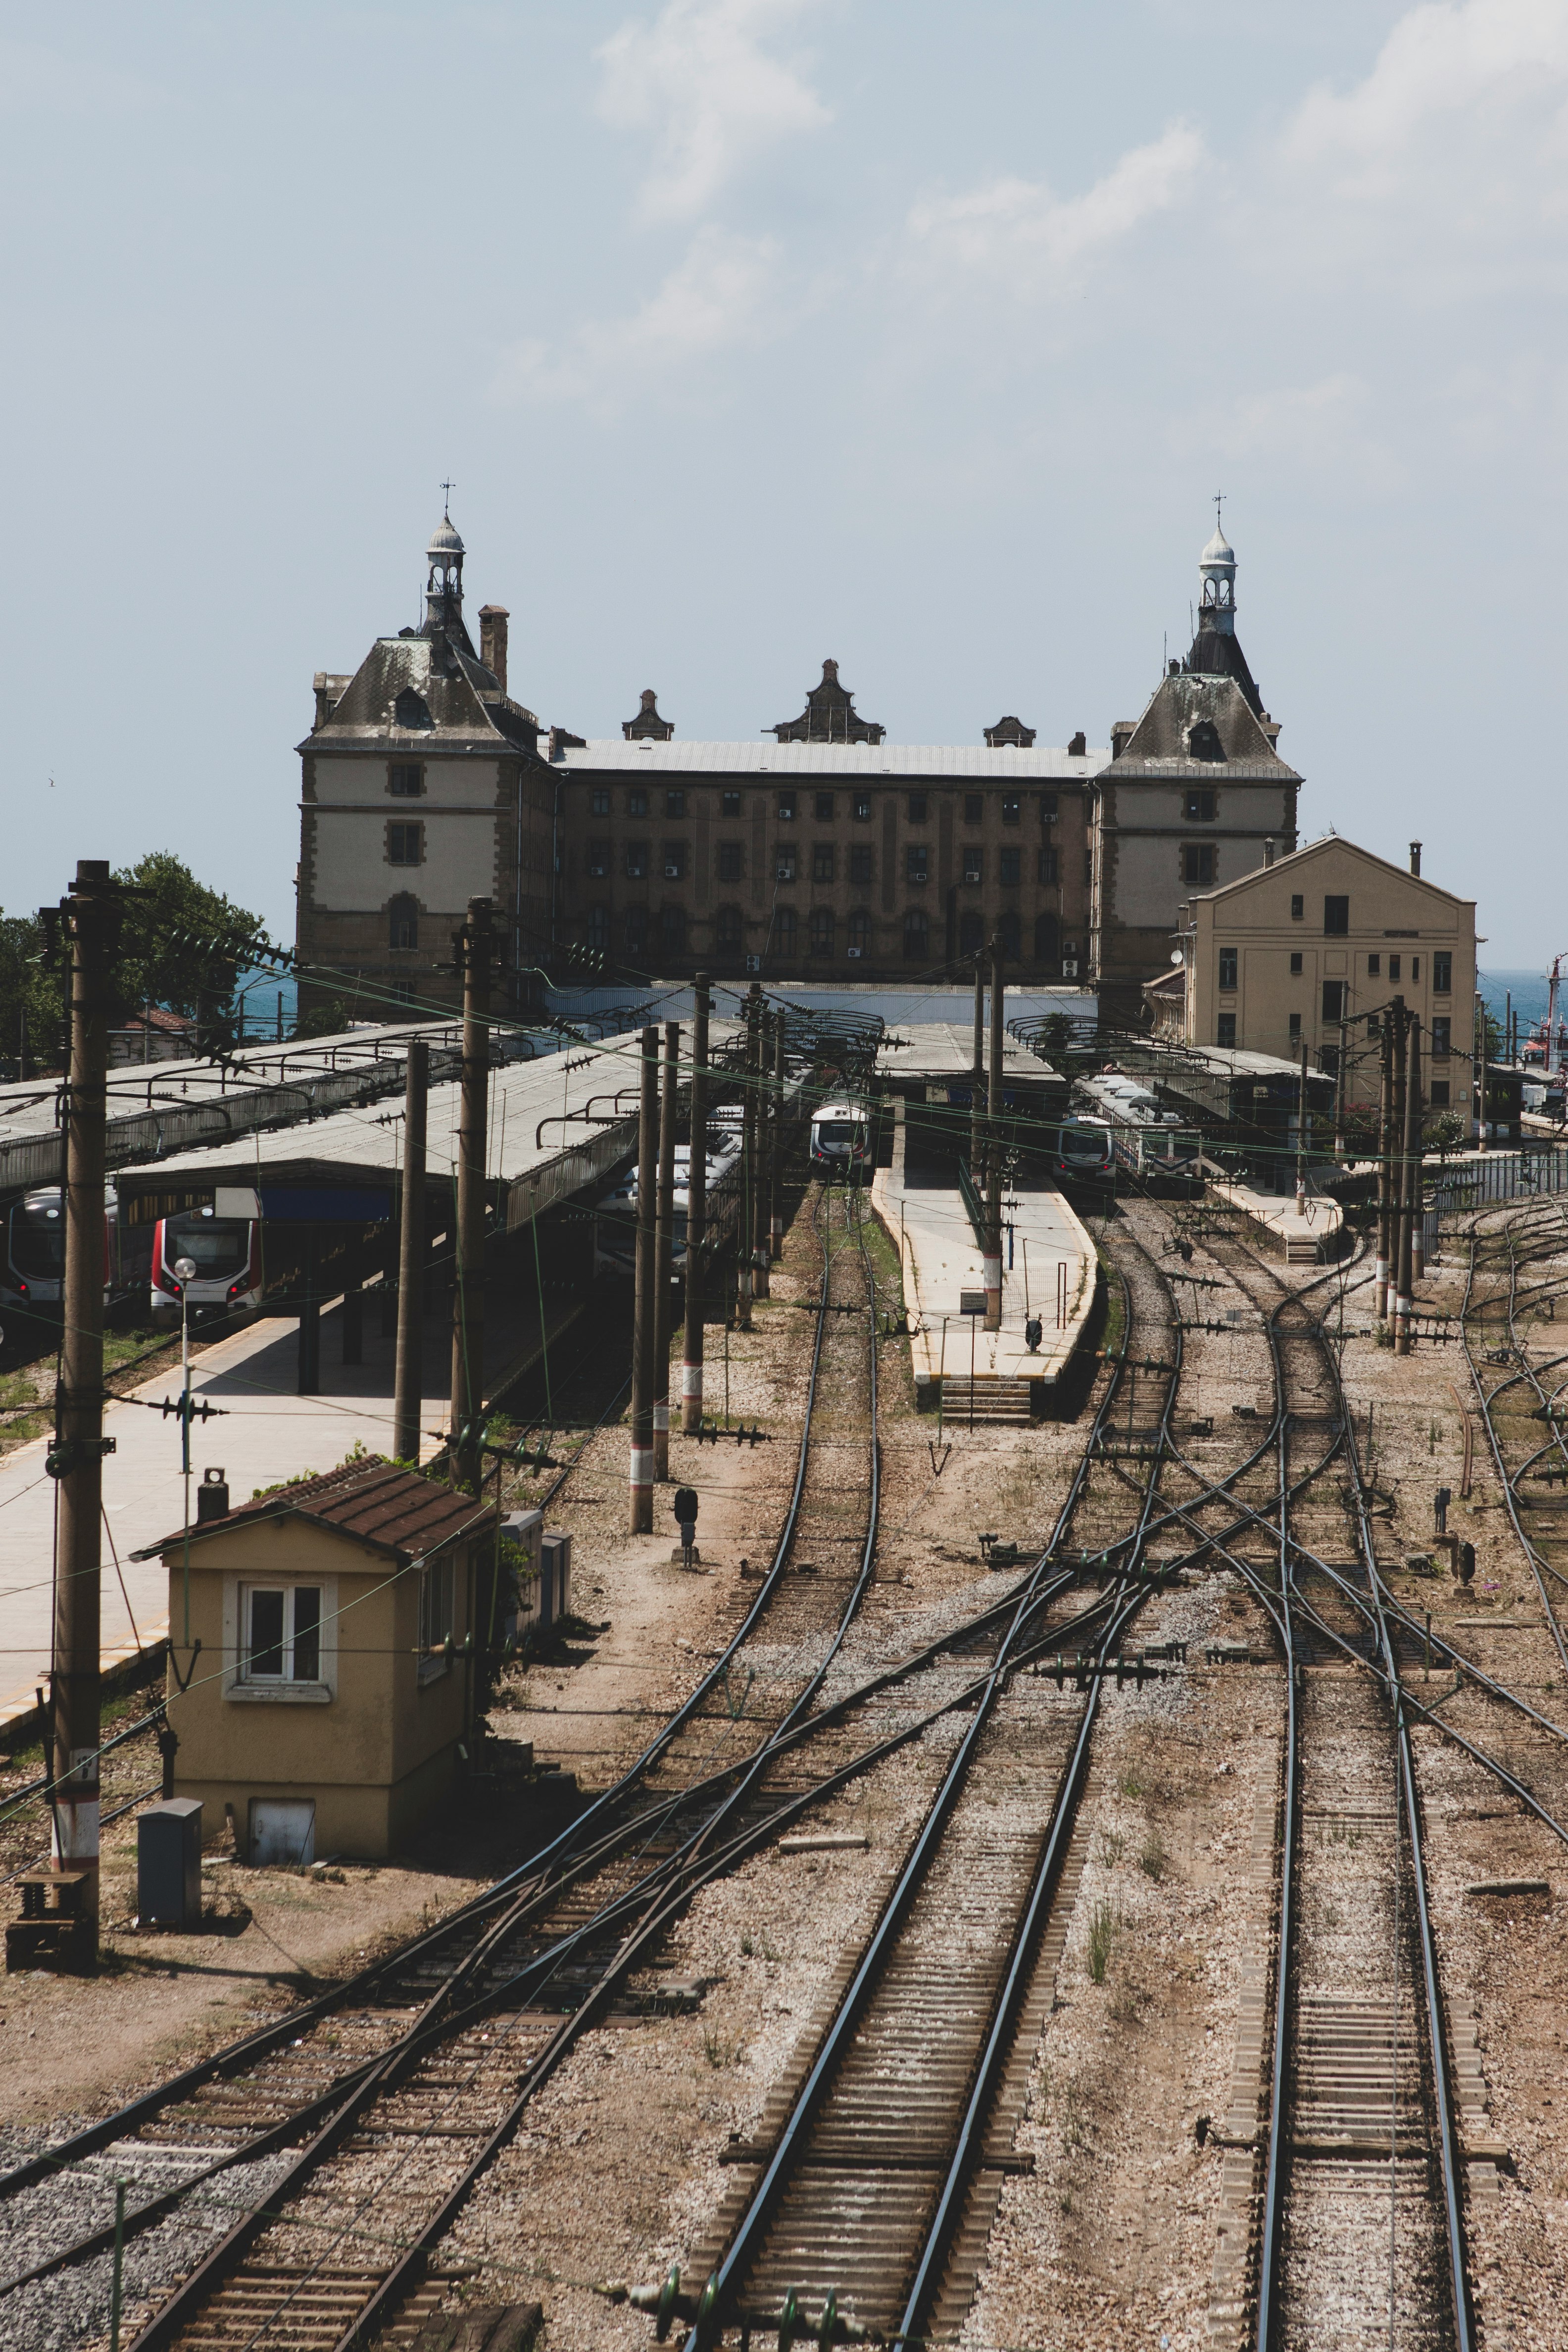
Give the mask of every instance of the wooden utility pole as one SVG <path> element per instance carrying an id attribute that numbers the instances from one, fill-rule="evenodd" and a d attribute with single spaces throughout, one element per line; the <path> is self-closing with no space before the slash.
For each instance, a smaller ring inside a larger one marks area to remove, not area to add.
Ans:
<path id="1" fill-rule="evenodd" d="M 702 1420 L 703 1385 L 703 1317 L 706 1290 L 703 1248 L 706 1234 L 707 1147 L 707 1075 L 709 1045 L 710 984 L 706 972 L 696 975 L 693 1035 L 693 1063 L 690 1092 L 688 1218 L 684 1267 L 684 1354 L 682 1376 L 682 1427 L 688 1433 L 700 1430 Z"/>
<path id="2" fill-rule="evenodd" d="M 99 1918 L 100 1571 L 102 1507 L 106 1082 L 108 1050 L 107 961 L 117 919 L 116 891 L 107 861 L 83 860 L 61 912 L 68 942 L 69 1068 L 66 1114 L 65 1263 L 56 1444 L 47 1465 L 58 1480 L 51 1676 L 54 1790 L 51 1868 L 68 1878 L 73 1893 L 59 1905 L 76 1916 L 72 1965 L 79 1974 L 96 1970 Z"/>
<path id="3" fill-rule="evenodd" d="M 419 1456 L 422 1394 L 422 1329 L 425 1296 L 425 1247 L 428 1045 L 424 1039 L 410 1039 L 407 1051 L 402 1184 L 401 1190 L 393 1442 L 394 1458 L 417 1465 Z"/>
<path id="4" fill-rule="evenodd" d="M 990 1072 L 987 1113 L 987 1187 L 984 1253 L 985 1328 L 999 1331 L 1002 1320 L 1002 1210 L 1003 1155 L 1001 1128 L 1003 1106 L 1004 1016 L 1005 1000 L 1002 940 L 999 934 L 993 938 L 991 951 Z"/>
<path id="5" fill-rule="evenodd" d="M 660 1110 L 658 1186 L 656 1207 L 655 1331 L 653 1353 L 652 1433 L 655 1482 L 668 1478 L 669 1369 L 673 1265 L 674 1171 L 679 1078 L 679 1024 L 672 1022 L 665 1024 L 662 1097 Z"/>
<path id="6" fill-rule="evenodd" d="M 773 1072 L 772 1096 L 772 1146 L 769 1167 L 769 1255 L 774 1263 L 783 1257 L 783 1169 L 784 1139 L 785 1023 L 783 1007 L 775 1011 L 773 1024 Z"/>
<path id="7" fill-rule="evenodd" d="M 772 1016 L 759 996 L 753 1074 L 756 1113 L 752 1198 L 752 1248 L 754 1271 L 753 1296 L 764 1299 L 771 1296 L 770 1176 L 772 1159 L 771 1085 L 772 1052 Z"/>
<path id="8" fill-rule="evenodd" d="M 658 1030 L 653 1024 L 642 1028 L 638 1144 L 638 1175 L 630 1459 L 630 1533 L 651 1533 L 653 1523 L 653 1417 L 656 1255 L 656 1223 L 658 1109 Z"/>
<path id="9" fill-rule="evenodd" d="M 469 898 L 466 923 L 453 939 L 464 990 L 460 1110 L 457 1183 L 456 1265 L 453 1296 L 450 1460 L 453 1483 L 478 1494 L 482 1465 L 481 1444 L 484 1362 L 484 1276 L 488 1095 L 489 1080 L 489 1009 L 494 909 L 489 898 Z"/>
<path id="10" fill-rule="evenodd" d="M 1374 1314 L 1379 1322 L 1386 1320 L 1389 1310 L 1390 1279 L 1394 1232 L 1393 1205 L 1394 1033 L 1394 1010 L 1384 1007 L 1380 1024 L 1381 1058 L 1380 1107 L 1377 1151 L 1378 1230 L 1374 1290 Z"/>
<path id="11" fill-rule="evenodd" d="M 976 954 L 974 971 L 973 1021 L 972 1067 L 972 1107 L 969 1164 L 972 1181 L 977 1186 L 982 1183 L 983 1143 L 983 1094 L 984 1079 L 984 1010 L 985 954 L 984 950 Z"/>

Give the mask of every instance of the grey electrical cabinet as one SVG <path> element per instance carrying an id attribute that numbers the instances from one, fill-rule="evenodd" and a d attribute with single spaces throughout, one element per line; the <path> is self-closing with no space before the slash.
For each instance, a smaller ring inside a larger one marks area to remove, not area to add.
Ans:
<path id="1" fill-rule="evenodd" d="M 141 1927 L 158 1927 L 177 1932 L 195 1932 L 200 1927 L 202 1906 L 201 1863 L 203 1806 L 196 1799 L 173 1799 L 146 1808 L 138 1822 L 138 1916 Z"/>

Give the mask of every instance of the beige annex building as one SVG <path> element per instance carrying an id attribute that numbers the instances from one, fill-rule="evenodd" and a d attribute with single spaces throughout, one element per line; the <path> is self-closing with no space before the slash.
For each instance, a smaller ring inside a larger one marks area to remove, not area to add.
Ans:
<path id="1" fill-rule="evenodd" d="M 1179 912 L 1176 968 L 1145 985 L 1156 1034 L 1194 1045 L 1234 1047 L 1297 1058 L 1305 1045 L 1312 1066 L 1334 1075 L 1344 1053 L 1347 1101 L 1374 1101 L 1379 1083 L 1378 1052 L 1367 1022 L 1398 995 L 1418 1017 L 1429 1099 L 1434 1108 L 1469 1107 L 1476 967 L 1475 905 L 1420 877 L 1418 843 L 1408 871 L 1340 836 L 1330 835 L 1220 887 L 1191 897 Z"/>

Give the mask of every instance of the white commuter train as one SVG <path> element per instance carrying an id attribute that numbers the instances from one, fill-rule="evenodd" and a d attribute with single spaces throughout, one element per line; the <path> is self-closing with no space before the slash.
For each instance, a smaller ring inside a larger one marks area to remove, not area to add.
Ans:
<path id="1" fill-rule="evenodd" d="M 840 1100 L 823 1104 L 813 1116 L 810 1127 L 809 1159 L 812 1172 L 820 1177 L 846 1179 L 863 1172 L 869 1152 L 869 1123 L 864 1106 L 849 1101 Z"/>

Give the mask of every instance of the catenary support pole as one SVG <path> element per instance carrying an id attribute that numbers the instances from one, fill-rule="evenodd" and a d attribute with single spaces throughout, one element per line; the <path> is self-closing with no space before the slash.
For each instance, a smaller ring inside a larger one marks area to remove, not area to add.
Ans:
<path id="1" fill-rule="evenodd" d="M 753 1296 L 761 1299 L 771 1296 L 770 1174 L 772 1160 L 772 1014 L 759 997 L 753 1080 L 756 1113 L 752 1246 L 754 1269 Z"/>
<path id="2" fill-rule="evenodd" d="M 769 1255 L 774 1263 L 782 1259 L 784 1222 L 783 1213 L 783 1171 L 784 1142 L 785 1047 L 785 1019 L 782 1006 L 775 1011 L 773 1025 L 773 1076 L 772 1096 L 772 1145 L 769 1171 Z"/>
<path id="3" fill-rule="evenodd" d="M 984 1259 L 985 1328 L 998 1332 L 1002 1320 L 1002 1197 L 1003 1160 L 1002 1136 L 1005 984 L 1003 943 L 999 934 L 993 939 L 991 951 L 990 1063 L 987 1112 L 987 1180 Z"/>
<path id="4" fill-rule="evenodd" d="M 1406 1015 L 1405 1109 L 1403 1142 L 1403 1192 L 1398 1271 L 1400 1320 L 1396 1325 L 1396 1353 L 1408 1353 L 1411 1346 L 1415 1281 L 1418 1274 L 1416 1231 L 1419 1217 L 1422 1178 L 1420 1147 L 1422 1118 L 1420 1072 L 1420 1023 L 1413 1009 Z"/>
<path id="5" fill-rule="evenodd" d="M 478 1494 L 481 1471 L 484 1335 L 484 1277 L 488 1093 L 489 1083 L 489 1012 L 494 909 L 487 898 L 468 900 L 467 921 L 454 940 L 464 992 L 457 1195 L 456 1263 L 452 1301 L 451 1458 L 453 1482 Z"/>
<path id="6" fill-rule="evenodd" d="M 669 1401 L 669 1360 L 672 1331 L 671 1305 L 673 1269 L 674 1178 L 680 1026 L 674 1022 L 665 1024 L 656 1218 L 652 1427 L 655 1482 L 668 1478 Z"/>
<path id="7" fill-rule="evenodd" d="M 684 1340 L 681 1407 L 683 1430 L 691 1433 L 701 1428 L 703 1391 L 703 1316 L 707 1293 L 703 1253 L 706 1235 L 707 1153 L 707 1075 L 709 1045 L 710 984 L 706 972 L 696 975 L 690 1098 L 687 1239 L 684 1264 Z"/>
<path id="8" fill-rule="evenodd" d="M 970 1169 L 972 1182 L 978 1187 L 982 1182 L 984 1070 L 985 957 L 984 950 L 975 956 L 971 1097 Z"/>
<path id="9" fill-rule="evenodd" d="M 58 1782 L 52 1806 L 52 1868 L 84 1873 L 76 1901 L 75 1967 L 79 1973 L 96 1969 L 99 1908 L 100 1573 L 102 1510 L 103 1318 L 108 1019 L 107 960 L 116 919 L 115 890 L 106 861 L 82 860 L 63 912 L 69 945 L 69 1074 L 66 1112 L 65 1263 L 56 1454 L 58 1503 L 52 1675 L 54 1768 Z"/>
<path id="10" fill-rule="evenodd" d="M 655 1316 L 657 1167 L 658 1112 L 658 1030 L 648 1024 L 641 1033 L 637 1210 L 629 1478 L 630 1493 L 629 1529 L 634 1534 L 651 1532 L 653 1524 L 652 1391 Z"/>
<path id="11" fill-rule="evenodd" d="M 411 1039 L 407 1053 L 399 1244 L 393 1444 L 394 1458 L 416 1464 L 419 1458 L 422 1393 L 422 1335 L 425 1297 L 425 1240 L 428 1045 L 424 1039 Z"/>
<path id="12" fill-rule="evenodd" d="M 1405 1271 L 1405 1140 L 1407 1082 L 1407 1012 L 1402 996 L 1394 998 L 1392 1007 L 1393 1101 L 1390 1135 L 1391 1193 L 1390 1265 L 1389 1269 L 1390 1315 L 1394 1328 L 1396 1352 L 1405 1352 L 1407 1336 L 1403 1328 L 1408 1314 L 1408 1295 L 1401 1276 Z"/>
<path id="13" fill-rule="evenodd" d="M 753 1237 L 757 1126 L 755 1071 L 761 990 L 753 982 L 746 1002 L 742 1056 L 742 1089 L 741 1199 L 737 1234 L 738 1307 L 736 1319 L 738 1328 L 751 1330 L 754 1265 Z"/>
<path id="14" fill-rule="evenodd" d="M 1385 1007 L 1380 1019 L 1380 1101 L 1377 1150 L 1377 1192 L 1378 1221 L 1374 1288 L 1374 1318 L 1380 1322 L 1386 1320 L 1389 1313 L 1391 1257 L 1393 1240 L 1393 1196 L 1394 1014 L 1391 1007 Z"/>

